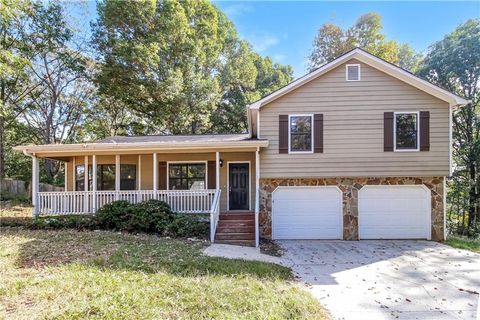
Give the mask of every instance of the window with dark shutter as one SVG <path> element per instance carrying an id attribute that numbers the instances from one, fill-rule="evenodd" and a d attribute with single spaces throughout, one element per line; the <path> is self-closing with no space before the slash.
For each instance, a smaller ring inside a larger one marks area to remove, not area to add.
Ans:
<path id="1" fill-rule="evenodd" d="M 313 115 L 289 115 L 289 153 L 313 153 Z"/>
<path id="2" fill-rule="evenodd" d="M 394 112 L 394 151 L 419 151 L 420 134 L 419 129 L 419 112 Z"/>
<path id="3" fill-rule="evenodd" d="M 165 162 L 159 162 L 158 165 L 159 184 L 159 190 L 167 190 L 167 163 Z"/>
<path id="4" fill-rule="evenodd" d="M 208 185 L 208 189 L 216 189 L 216 161 L 208 161 L 208 177 L 207 181 Z"/>
<path id="5" fill-rule="evenodd" d="M 428 111 L 421 111 L 420 114 L 420 151 L 429 151 L 430 149 L 430 112 Z"/>
<path id="6" fill-rule="evenodd" d="M 287 154 L 288 152 L 288 130 L 289 132 L 288 125 L 288 115 L 279 115 L 279 153 L 282 154 Z"/>
<path id="7" fill-rule="evenodd" d="M 323 114 L 315 114 L 314 117 L 314 153 L 323 153 Z"/>
<path id="8" fill-rule="evenodd" d="M 394 142 L 394 113 L 392 112 L 385 112 L 384 115 L 384 151 L 387 152 L 393 152 L 394 150 L 393 146 Z"/>

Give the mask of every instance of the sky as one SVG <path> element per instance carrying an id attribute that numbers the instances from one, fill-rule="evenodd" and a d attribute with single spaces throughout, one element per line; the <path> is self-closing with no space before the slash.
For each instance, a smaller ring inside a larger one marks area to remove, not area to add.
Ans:
<path id="1" fill-rule="evenodd" d="M 445 34 L 450 33 L 461 23 L 471 18 L 480 18 L 480 0 L 474 1 L 438 1 L 434 2 L 426 1 L 380 1 L 372 2 L 354 1 L 350 2 L 336 1 L 220 1 L 213 1 L 227 16 L 234 23 L 240 37 L 250 42 L 257 53 L 270 56 L 275 62 L 292 65 L 294 72 L 294 76 L 298 77 L 306 73 L 307 59 L 311 49 L 312 42 L 320 26 L 325 23 L 334 23 L 343 28 L 347 28 L 352 25 L 359 16 L 368 12 L 375 12 L 381 15 L 385 33 L 388 39 L 410 44 L 416 51 L 426 52 L 430 44 L 443 38 Z M 82 28 L 89 28 L 89 22 L 96 19 L 95 1 L 78 3 L 73 11 L 76 18 L 81 22 Z"/>

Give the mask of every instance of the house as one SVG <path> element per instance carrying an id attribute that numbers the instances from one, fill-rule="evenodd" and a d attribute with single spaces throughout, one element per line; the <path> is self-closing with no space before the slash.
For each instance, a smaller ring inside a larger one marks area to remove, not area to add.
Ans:
<path id="1" fill-rule="evenodd" d="M 165 200 L 177 211 L 210 214 L 212 241 L 226 241 L 258 245 L 259 237 L 278 239 L 430 239 L 439 241 L 445 239 L 445 178 L 451 174 L 452 110 L 469 102 L 361 49 L 355 49 L 248 106 L 249 134 L 178 136 L 113 137 L 92 143 L 80 144 L 23 146 L 15 148 L 33 158 L 34 214 L 92 213 L 106 203 L 119 199 L 135 202 L 153 198 Z M 66 169 L 66 192 L 38 192 L 38 158 L 49 158 L 63 161 Z"/>

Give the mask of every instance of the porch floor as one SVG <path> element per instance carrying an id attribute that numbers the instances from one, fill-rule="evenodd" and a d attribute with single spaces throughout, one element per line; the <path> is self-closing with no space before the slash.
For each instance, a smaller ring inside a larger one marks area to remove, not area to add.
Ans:
<path id="1" fill-rule="evenodd" d="M 222 212 L 220 215 L 215 237 L 215 242 L 218 243 L 248 246 L 255 246 L 255 213 L 248 211 L 230 212 Z"/>

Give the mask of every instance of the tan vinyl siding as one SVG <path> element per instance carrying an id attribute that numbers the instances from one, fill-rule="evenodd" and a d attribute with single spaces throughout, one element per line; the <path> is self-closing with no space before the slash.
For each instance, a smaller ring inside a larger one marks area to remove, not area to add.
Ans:
<path id="1" fill-rule="evenodd" d="M 354 59 L 262 107 L 260 113 L 260 138 L 269 140 L 269 146 L 261 151 L 261 178 L 359 176 L 445 176 L 449 174 L 449 107 L 447 103 L 361 62 L 361 81 L 345 81 L 345 64 L 360 63 Z M 430 111 L 430 151 L 420 152 L 383 152 L 383 118 L 386 111 L 398 112 L 403 111 Z M 300 113 L 311 114 L 320 113 L 324 115 L 324 152 L 311 154 L 278 154 L 278 117 L 282 114 L 298 114 Z"/>
<path id="2" fill-rule="evenodd" d="M 220 184 L 222 191 L 220 206 L 222 211 L 227 211 L 227 161 L 250 161 L 250 201 L 250 209 L 254 210 L 255 192 L 255 152 L 221 152 L 220 157 L 223 162 L 223 167 L 220 168 Z M 215 153 L 194 153 L 190 154 L 186 153 L 166 154 L 157 153 L 158 162 L 188 162 L 197 161 L 201 162 L 210 161 L 215 161 L 216 157 Z M 141 186 L 142 190 L 153 190 L 153 154 L 142 154 L 141 159 Z M 97 155 L 97 164 L 115 164 L 115 155 Z M 138 169 L 138 155 L 132 155 L 121 155 L 121 164 L 136 164 Z M 70 159 L 69 166 L 69 181 L 68 185 L 71 192 L 74 188 L 74 174 L 73 163 Z M 75 165 L 80 165 L 84 163 L 84 156 L 77 156 L 75 159 Z M 89 164 L 92 164 L 92 157 L 89 155 Z"/>

